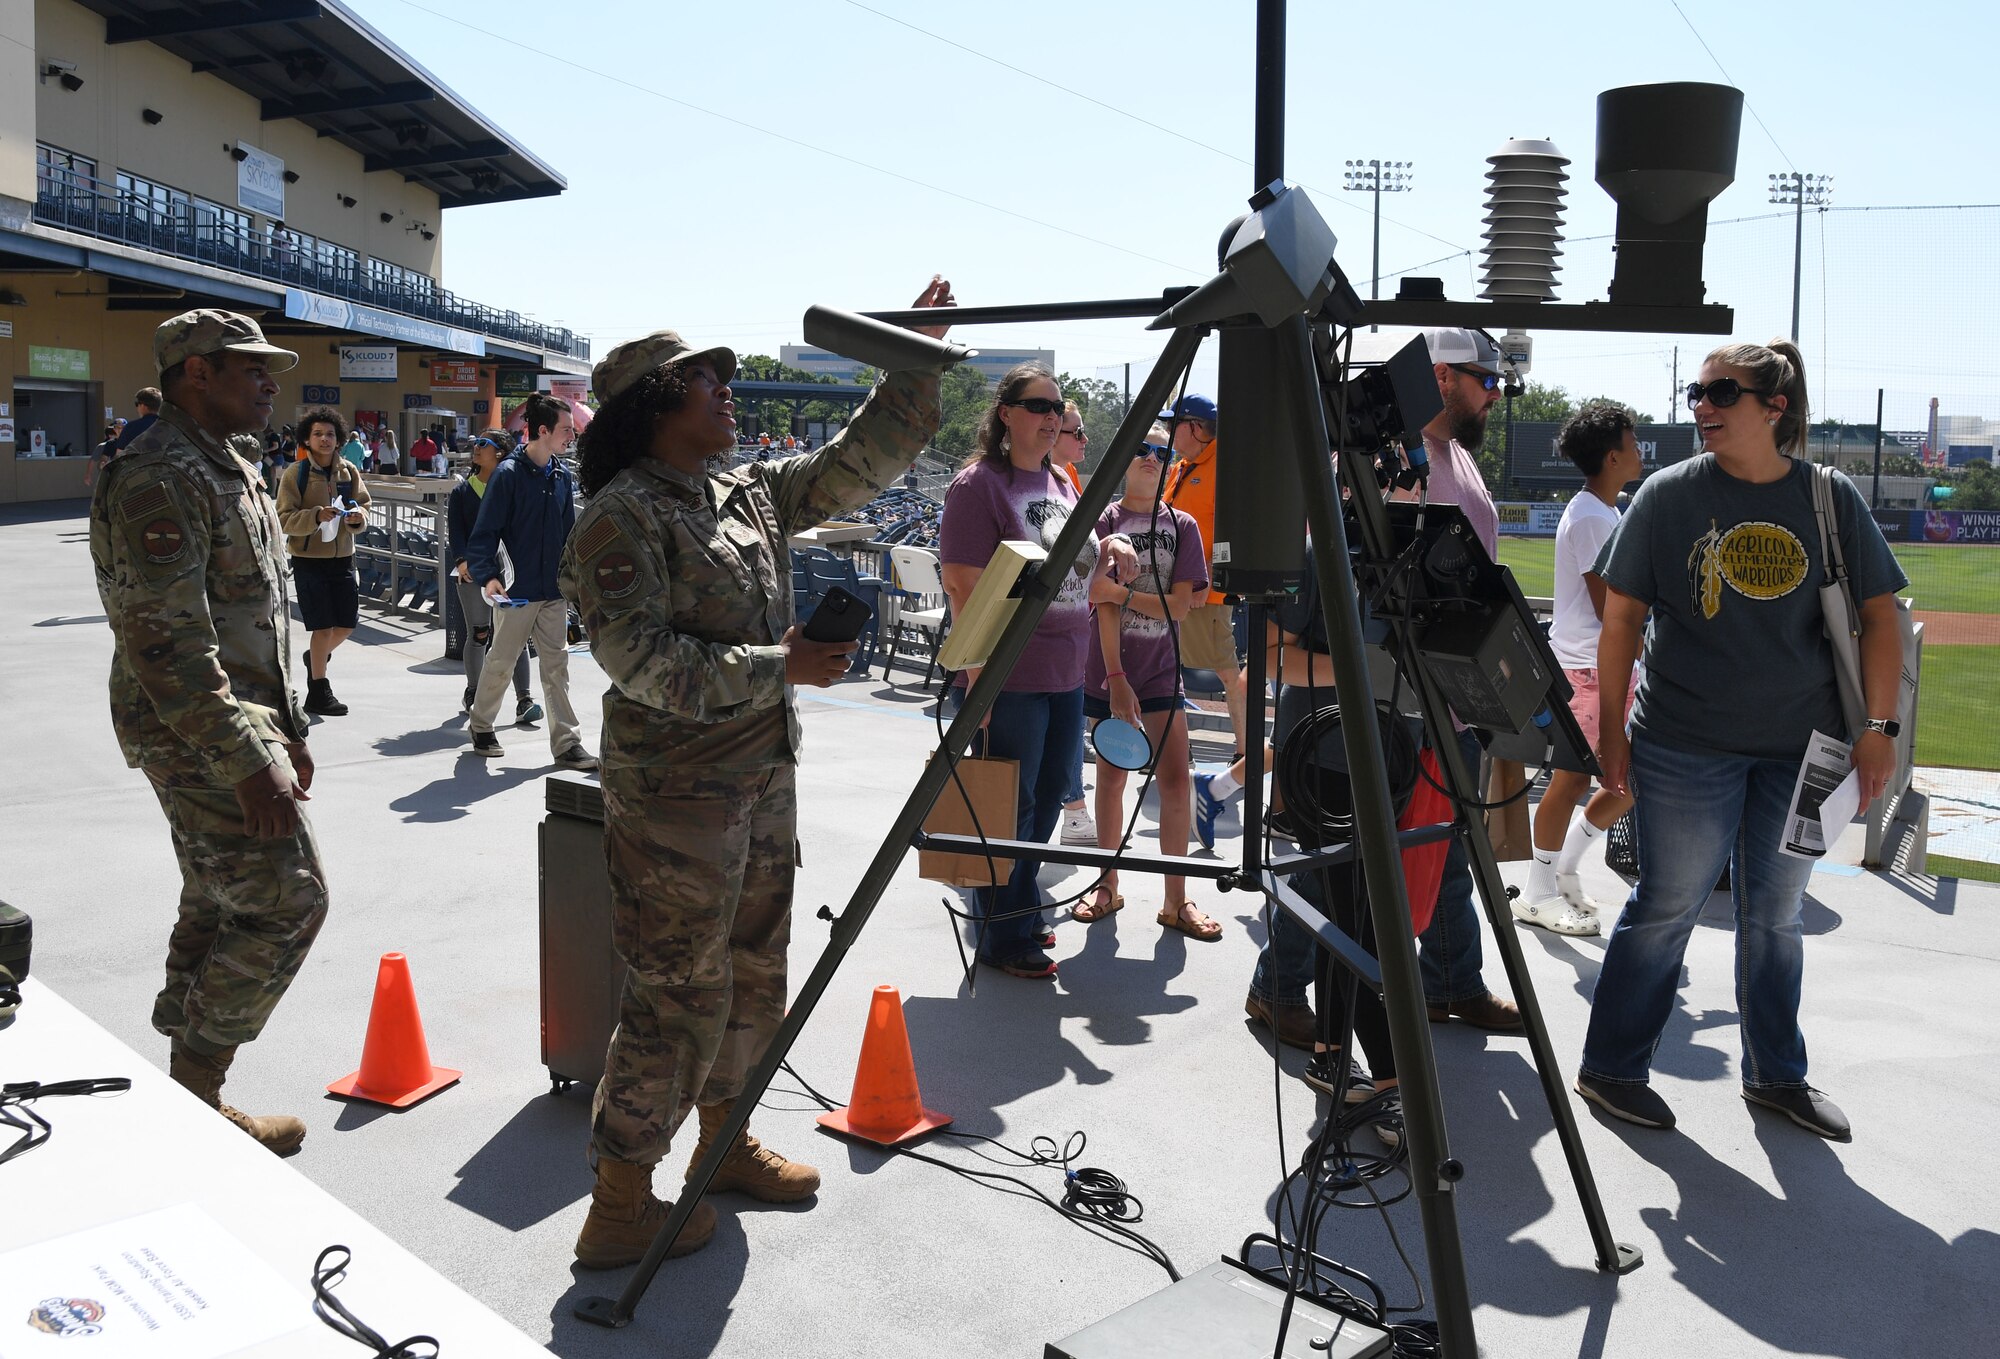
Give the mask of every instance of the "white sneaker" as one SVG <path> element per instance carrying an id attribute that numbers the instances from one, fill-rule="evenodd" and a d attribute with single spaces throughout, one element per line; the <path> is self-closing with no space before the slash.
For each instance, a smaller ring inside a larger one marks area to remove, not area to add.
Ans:
<path id="1" fill-rule="evenodd" d="M 1556 874 L 1557 895 L 1578 911 L 1596 915 L 1603 911 L 1602 905 L 1586 894 L 1581 885 L 1579 874 L 1573 872 Z"/>
<path id="2" fill-rule="evenodd" d="M 1581 910 L 1559 895 L 1532 902 L 1523 896 L 1514 899 L 1511 905 L 1513 915 L 1519 921 L 1540 927 L 1561 935 L 1578 936 L 1594 936 L 1600 933 L 1599 916 L 1593 911 Z"/>
<path id="3" fill-rule="evenodd" d="M 1097 847 L 1097 831 L 1093 820 L 1087 809 L 1065 810 L 1063 814 L 1060 841 L 1064 846 Z"/>

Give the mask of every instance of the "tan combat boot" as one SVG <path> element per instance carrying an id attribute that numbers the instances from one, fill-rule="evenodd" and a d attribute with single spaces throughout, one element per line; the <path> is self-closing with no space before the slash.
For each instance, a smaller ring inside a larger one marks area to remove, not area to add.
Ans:
<path id="1" fill-rule="evenodd" d="M 781 1203 L 799 1201 L 815 1193 L 822 1182 L 819 1172 L 813 1166 L 790 1161 L 765 1147 L 749 1134 L 746 1127 L 723 1161 L 707 1193 L 739 1191 L 764 1202 Z M 728 1117 L 734 1102 L 697 1107 L 700 1135 L 688 1171 L 689 1179 L 709 1148 L 714 1137 Z"/>
<path id="2" fill-rule="evenodd" d="M 306 1126 L 301 1119 L 290 1116 L 250 1116 L 221 1101 L 219 1093 L 237 1049 L 227 1048 L 213 1056 L 203 1056 L 176 1040 L 171 1049 L 170 1074 L 173 1079 L 240 1129 L 277 1155 L 289 1155 L 300 1147 L 306 1134 Z"/>
<path id="3" fill-rule="evenodd" d="M 672 1204 L 658 1199 L 652 1194 L 652 1167 L 599 1156 L 590 1210 L 575 1246 L 575 1258 L 584 1268 L 607 1269 L 636 1263 L 644 1256 L 672 1210 Z M 706 1203 L 697 1205 L 668 1252 L 669 1259 L 687 1255 L 705 1245 L 715 1230 L 718 1214 Z"/>

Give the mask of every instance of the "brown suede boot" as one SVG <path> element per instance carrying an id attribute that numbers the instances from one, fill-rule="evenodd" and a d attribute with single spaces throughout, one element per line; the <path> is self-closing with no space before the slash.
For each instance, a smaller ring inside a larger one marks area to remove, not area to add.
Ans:
<path id="1" fill-rule="evenodd" d="M 575 1246 L 575 1258 L 584 1268 L 609 1269 L 634 1263 L 643 1258 L 673 1207 L 652 1195 L 652 1167 L 599 1157 L 590 1210 Z M 687 1255 L 705 1245 L 715 1230 L 718 1215 L 710 1205 L 698 1203 L 667 1255 L 670 1259 Z"/>
<path id="2" fill-rule="evenodd" d="M 764 1147 L 746 1128 L 723 1161 L 707 1193 L 738 1191 L 765 1202 L 782 1203 L 799 1201 L 815 1193 L 822 1182 L 819 1172 L 812 1166 L 791 1161 Z M 697 1107 L 700 1136 L 689 1165 L 688 1178 L 707 1152 L 714 1136 L 731 1113 L 733 1102 Z"/>
<path id="3" fill-rule="evenodd" d="M 202 1055 L 178 1041 L 173 1041 L 170 1058 L 170 1074 L 173 1079 L 276 1155 L 289 1155 L 300 1147 L 308 1130 L 302 1120 L 291 1116 L 250 1116 L 221 1101 L 220 1091 L 236 1052 L 235 1048 L 225 1049 L 213 1056 Z"/>

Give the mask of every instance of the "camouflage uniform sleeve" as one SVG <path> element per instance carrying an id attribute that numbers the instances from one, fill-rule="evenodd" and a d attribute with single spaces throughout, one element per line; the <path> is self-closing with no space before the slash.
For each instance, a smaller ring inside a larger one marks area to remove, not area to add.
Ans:
<path id="1" fill-rule="evenodd" d="M 787 535 L 816 526 L 842 512 L 868 503 L 913 464 L 941 424 L 940 386 L 942 370 L 929 368 L 886 373 L 847 427 L 820 450 L 772 464 L 768 473 L 776 507 Z"/>
<path id="2" fill-rule="evenodd" d="M 786 656 L 783 646 L 706 642 L 675 629 L 672 582 L 659 547 L 635 527 L 640 521 L 614 500 L 605 498 L 587 508 L 564 548 L 558 580 L 560 592 L 576 607 L 590 635 L 593 656 L 620 692 L 633 701 L 694 722 L 717 723 L 783 703 Z"/>
<path id="3" fill-rule="evenodd" d="M 108 500 L 107 545 L 109 573 L 103 589 L 108 622 L 139 686 L 161 721 L 204 761 L 218 782 L 232 785 L 273 763 L 259 727 L 237 704 L 222 664 L 205 583 L 213 533 L 204 496 L 177 474 L 163 470 L 148 478 L 121 479 Z"/>

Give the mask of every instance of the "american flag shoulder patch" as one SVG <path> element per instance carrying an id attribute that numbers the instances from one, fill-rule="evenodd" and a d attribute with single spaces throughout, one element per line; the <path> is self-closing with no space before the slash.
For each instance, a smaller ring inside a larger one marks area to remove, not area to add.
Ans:
<path id="1" fill-rule="evenodd" d="M 157 481 L 132 492 L 121 499 L 118 504 L 119 517 L 128 522 L 140 522 L 150 515 L 154 515 L 171 508 L 170 498 L 163 484 Z"/>
<path id="2" fill-rule="evenodd" d="M 620 539 L 622 530 L 614 518 L 608 515 L 601 515 L 590 523 L 577 538 L 578 559 L 588 562 Z"/>

